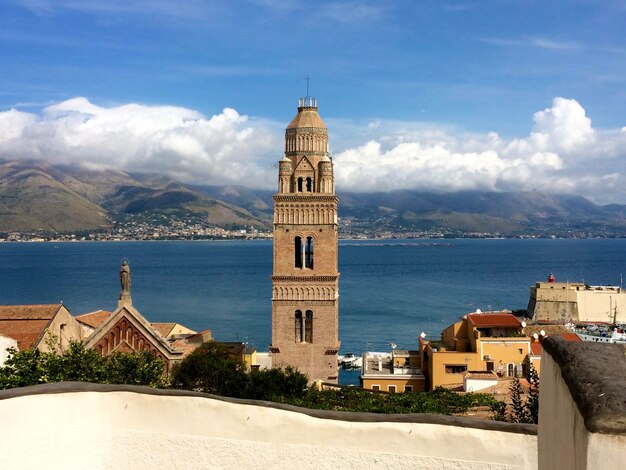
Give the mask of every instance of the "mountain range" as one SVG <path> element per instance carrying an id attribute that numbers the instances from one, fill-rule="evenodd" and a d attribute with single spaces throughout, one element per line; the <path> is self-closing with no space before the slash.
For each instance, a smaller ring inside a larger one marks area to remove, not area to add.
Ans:
<path id="1" fill-rule="evenodd" d="M 270 230 L 273 209 L 272 190 L 254 190 L 239 186 L 193 186 L 182 183 L 170 177 L 156 174 L 131 173 L 107 169 L 89 169 L 76 165 L 54 165 L 41 161 L 0 161 L 0 232 L 23 231 L 69 232 L 104 229 L 126 216 L 140 214 L 158 214 L 163 217 L 192 215 L 210 226 L 228 228 L 251 227 Z M 341 225 L 344 231 L 362 231 L 381 230 L 400 232 L 443 230 L 458 233 L 476 232 L 515 235 L 534 232 L 584 232 L 616 236 L 626 235 L 626 205 L 615 204 L 599 205 L 581 196 L 552 194 L 534 191 L 520 192 L 494 192 L 472 191 L 439 193 L 410 190 L 394 190 L 385 192 L 363 193 L 339 193 Z"/>

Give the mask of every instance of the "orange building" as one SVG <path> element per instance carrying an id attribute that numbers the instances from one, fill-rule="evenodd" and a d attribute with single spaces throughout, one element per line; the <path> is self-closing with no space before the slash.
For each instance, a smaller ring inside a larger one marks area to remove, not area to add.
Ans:
<path id="1" fill-rule="evenodd" d="M 531 349 L 531 338 L 524 335 L 522 323 L 510 313 L 497 312 L 477 313 L 465 315 L 461 320 L 449 326 L 442 332 L 441 341 L 427 341 L 420 338 L 419 345 L 420 357 L 428 389 L 432 389 L 438 386 L 458 386 L 463 384 L 465 374 L 469 371 L 493 371 L 500 377 L 524 376 L 530 363 Z"/>

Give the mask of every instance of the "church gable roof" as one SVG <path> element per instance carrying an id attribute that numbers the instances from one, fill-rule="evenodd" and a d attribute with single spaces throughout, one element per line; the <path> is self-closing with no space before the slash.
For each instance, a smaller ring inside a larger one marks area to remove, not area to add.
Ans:
<path id="1" fill-rule="evenodd" d="M 110 315 L 91 335 L 87 341 L 86 346 L 91 347 L 95 346 L 98 342 L 111 332 L 122 319 L 126 319 L 130 323 L 137 328 L 148 341 L 166 357 L 178 356 L 180 352 L 173 350 L 164 338 L 160 334 L 157 330 L 153 328 L 147 320 L 131 305 L 123 304 Z"/>

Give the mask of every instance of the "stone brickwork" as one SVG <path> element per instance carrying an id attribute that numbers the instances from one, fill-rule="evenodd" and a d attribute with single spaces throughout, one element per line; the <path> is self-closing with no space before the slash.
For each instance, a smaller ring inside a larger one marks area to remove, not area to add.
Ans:
<path id="1" fill-rule="evenodd" d="M 328 153 L 328 132 L 318 113 L 315 99 L 301 99 L 297 114 L 287 128 L 285 136 L 285 157 L 279 162 L 278 193 L 274 198 L 274 249 L 272 287 L 272 343 L 270 348 L 274 366 L 290 365 L 307 374 L 310 380 L 338 381 L 337 353 L 339 348 L 338 331 L 338 238 L 337 199 L 335 195 L 332 162 Z"/>

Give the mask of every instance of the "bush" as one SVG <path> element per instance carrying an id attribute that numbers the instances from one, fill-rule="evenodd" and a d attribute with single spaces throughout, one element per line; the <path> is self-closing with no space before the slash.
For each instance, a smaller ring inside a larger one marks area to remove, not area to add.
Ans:
<path id="1" fill-rule="evenodd" d="M 394 394 L 374 393 L 353 387 L 343 387 L 338 390 L 329 390 L 319 391 L 310 389 L 303 398 L 286 401 L 291 404 L 310 408 L 340 411 L 350 411 L 394 414 L 405 413 L 429 413 L 450 415 L 464 413 L 476 406 L 489 406 L 495 401 L 490 395 L 469 393 L 462 395 L 450 390 L 440 387 L 428 392 L 408 392 L 400 394 Z"/>
<path id="2" fill-rule="evenodd" d="M 196 349 L 173 369 L 171 382 L 173 388 L 193 390 L 225 396 L 263 400 L 283 401 L 288 398 L 303 396 L 306 391 L 308 379 L 305 375 L 289 367 L 285 369 L 276 368 L 256 371 L 246 372 L 246 366 L 239 358 L 232 355 L 226 346 L 215 342 L 208 342 Z"/>
<path id="3" fill-rule="evenodd" d="M 285 401 L 288 399 L 296 399 L 304 396 L 307 392 L 307 384 L 308 380 L 307 376 L 290 367 L 284 369 L 276 368 L 253 371 L 248 375 L 248 383 L 245 395 L 246 398 L 261 400 L 278 401 Z"/>
<path id="4" fill-rule="evenodd" d="M 119 353 L 109 356 L 101 356 L 97 351 L 85 348 L 84 344 L 80 342 L 72 342 L 66 351 L 41 352 L 37 350 L 30 350 L 18 351 L 12 348 L 4 367 L 0 367 L 0 389 L 6 389 L 48 383 L 66 381 L 80 381 L 96 383 L 107 383 L 141 385 L 157 387 L 163 387 L 167 385 L 167 380 L 163 373 L 164 369 L 164 363 L 148 351 L 129 353 Z"/>
<path id="5" fill-rule="evenodd" d="M 192 390 L 226 396 L 242 398 L 245 394 L 248 383 L 248 379 L 245 369 L 245 364 L 239 359 L 232 356 L 224 345 L 214 342 L 208 342 L 200 346 L 174 367 L 171 380 L 173 388 Z"/>

